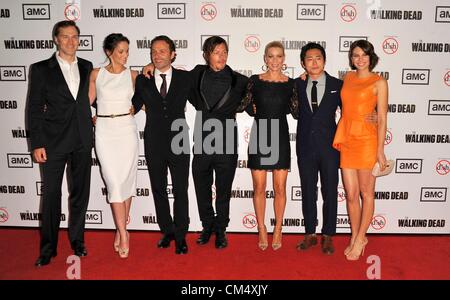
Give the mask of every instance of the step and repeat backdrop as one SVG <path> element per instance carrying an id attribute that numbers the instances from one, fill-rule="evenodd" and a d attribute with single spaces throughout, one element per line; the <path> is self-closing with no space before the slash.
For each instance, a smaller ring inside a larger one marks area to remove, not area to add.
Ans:
<path id="1" fill-rule="evenodd" d="M 57 50 L 50 34 L 53 25 L 62 19 L 75 20 L 81 29 L 80 44 L 78 56 L 90 60 L 97 67 L 107 64 L 101 45 L 105 36 L 113 32 L 121 32 L 130 39 L 129 67 L 139 71 L 150 59 L 150 41 L 155 35 L 166 34 L 175 41 L 177 49 L 176 68 L 189 70 L 197 64 L 203 63 L 201 45 L 210 35 L 221 35 L 229 44 L 229 66 L 247 76 L 262 73 L 264 45 L 273 40 L 281 41 L 286 49 L 287 76 L 298 77 L 302 72 L 299 57 L 301 47 L 309 41 L 320 43 L 327 51 L 326 69 L 332 76 L 341 77 L 349 70 L 347 52 L 352 41 L 364 38 L 372 42 L 381 60 L 375 70 L 388 80 L 389 86 L 389 109 L 385 151 L 388 157 L 396 160 L 396 166 L 393 174 L 377 179 L 375 199 L 375 214 L 369 231 L 373 233 L 409 233 L 450 234 L 450 205 L 449 201 L 450 173 L 450 4 L 448 0 L 419 1 L 355 0 L 350 2 L 321 0 L 308 1 L 232 0 L 223 1 L 85 0 L 72 1 L 56 0 L 29 1 L 1 0 L 0 8 L 0 226 L 39 227 L 41 193 L 43 184 L 38 164 L 32 161 L 28 144 L 29 133 L 25 124 L 25 114 L 30 64 L 51 56 Z M 252 203 L 252 182 L 246 154 L 252 119 L 247 115 L 238 113 L 239 135 L 239 161 L 232 192 L 230 232 L 256 232 L 256 220 Z M 130 229 L 158 230 L 143 145 L 144 113 L 136 115 L 139 129 L 140 151 L 136 196 L 133 201 L 128 225 Z M 284 231 L 294 233 L 304 233 L 300 179 L 295 155 L 296 121 L 289 116 L 292 162 L 288 177 Z M 90 201 L 86 219 L 88 228 L 114 229 L 110 207 L 106 200 L 106 189 L 100 174 L 100 167 L 93 149 L 92 156 L 92 177 Z M 344 187 L 339 181 L 337 232 L 350 233 L 349 219 L 346 211 Z M 190 177 L 190 231 L 201 230 L 193 182 Z M 268 173 L 266 225 L 274 225 L 272 176 Z M 61 227 L 68 227 L 67 187 L 64 179 L 62 206 Z M 187 118 L 192 130 L 195 116 L 193 108 L 187 104 Z M 322 202 L 319 185 L 318 214 L 318 231 L 322 225 L 321 208 Z M 173 196 L 169 176 L 168 194 L 172 206 Z"/>

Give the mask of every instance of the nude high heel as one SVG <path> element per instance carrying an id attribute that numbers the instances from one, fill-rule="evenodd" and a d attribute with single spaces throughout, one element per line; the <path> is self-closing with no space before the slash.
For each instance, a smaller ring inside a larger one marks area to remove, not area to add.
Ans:
<path id="1" fill-rule="evenodd" d="M 259 237 L 258 246 L 261 250 L 265 251 L 268 247 L 268 238 L 267 229 L 265 225 L 263 227 L 259 227 L 258 225 L 258 231 Z"/>
<path id="2" fill-rule="evenodd" d="M 363 240 L 355 240 L 355 241 L 352 248 L 348 254 L 346 256 L 347 260 L 351 260 L 354 261 L 359 259 L 359 257 L 364 255 L 364 251 L 368 241 L 369 240 L 365 239 Z"/>
<path id="3" fill-rule="evenodd" d="M 282 246 L 282 227 L 279 227 L 279 229 L 275 228 L 274 227 L 273 237 L 272 246 L 273 250 L 277 250 L 281 248 Z"/>
<path id="4" fill-rule="evenodd" d="M 118 253 L 120 258 L 124 258 L 123 259 L 128 257 L 129 253 L 129 247 L 127 248 L 120 248 L 120 245 L 118 248 Z M 130 239 L 128 231 L 127 232 L 128 245 L 130 243 Z"/>
<path id="5" fill-rule="evenodd" d="M 113 245 L 115 252 L 119 252 L 120 236 L 118 230 L 116 230 L 115 237 Z"/>

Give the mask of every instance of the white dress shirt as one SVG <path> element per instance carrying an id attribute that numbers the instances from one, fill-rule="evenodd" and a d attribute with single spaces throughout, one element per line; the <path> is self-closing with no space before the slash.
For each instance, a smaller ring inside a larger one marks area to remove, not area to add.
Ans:
<path id="1" fill-rule="evenodd" d="M 66 61 L 59 56 L 59 51 L 56 52 L 56 57 L 62 72 L 65 80 L 74 99 L 76 100 L 80 82 L 80 77 L 78 65 L 78 61 L 76 55 L 74 61 L 70 63 Z"/>
<path id="2" fill-rule="evenodd" d="M 167 70 L 168 71 L 162 72 L 155 68 L 154 77 L 155 75 L 155 84 L 159 92 L 163 81 L 161 76 L 159 75 L 162 74 L 166 74 L 166 80 L 167 86 L 166 90 L 168 93 L 170 85 L 172 76 L 172 67 L 171 67 Z"/>

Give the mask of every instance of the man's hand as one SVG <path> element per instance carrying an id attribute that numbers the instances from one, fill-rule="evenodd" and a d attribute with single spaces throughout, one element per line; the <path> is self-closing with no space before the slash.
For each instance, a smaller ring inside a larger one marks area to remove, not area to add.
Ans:
<path id="1" fill-rule="evenodd" d="M 151 63 L 145 66 L 144 67 L 142 72 L 145 77 L 149 79 L 150 79 L 151 76 L 153 76 L 155 67 L 154 67 L 153 63 Z"/>
<path id="2" fill-rule="evenodd" d="M 45 163 L 47 161 L 47 157 L 45 148 L 41 147 L 43 148 L 37 148 L 33 150 L 33 156 L 34 160 L 38 163 Z"/>
<path id="3" fill-rule="evenodd" d="M 308 74 L 306 71 L 300 75 L 299 78 L 301 78 L 304 82 L 306 79 Z"/>
<path id="4" fill-rule="evenodd" d="M 370 114 L 365 115 L 365 121 L 371 123 L 376 124 L 378 123 L 378 119 L 377 112 L 375 111 Z"/>
<path id="5" fill-rule="evenodd" d="M 92 120 L 93 126 L 97 126 L 96 125 L 97 116 L 96 115 L 92 117 Z"/>
<path id="6" fill-rule="evenodd" d="M 129 111 L 129 112 L 131 116 L 134 116 L 135 112 L 134 106 L 132 104 Z"/>

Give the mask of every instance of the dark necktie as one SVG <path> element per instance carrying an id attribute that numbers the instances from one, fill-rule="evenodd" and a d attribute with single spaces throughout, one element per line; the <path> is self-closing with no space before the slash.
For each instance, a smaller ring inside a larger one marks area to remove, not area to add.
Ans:
<path id="1" fill-rule="evenodd" d="M 160 74 L 161 77 L 163 81 L 160 89 L 160 93 L 163 99 L 164 98 L 165 98 L 167 94 L 167 89 L 166 74 Z"/>
<path id="2" fill-rule="evenodd" d="M 318 81 L 312 81 L 313 85 L 311 91 L 311 100 L 312 110 L 314 114 L 316 112 L 318 108 L 317 95 L 317 86 Z"/>

